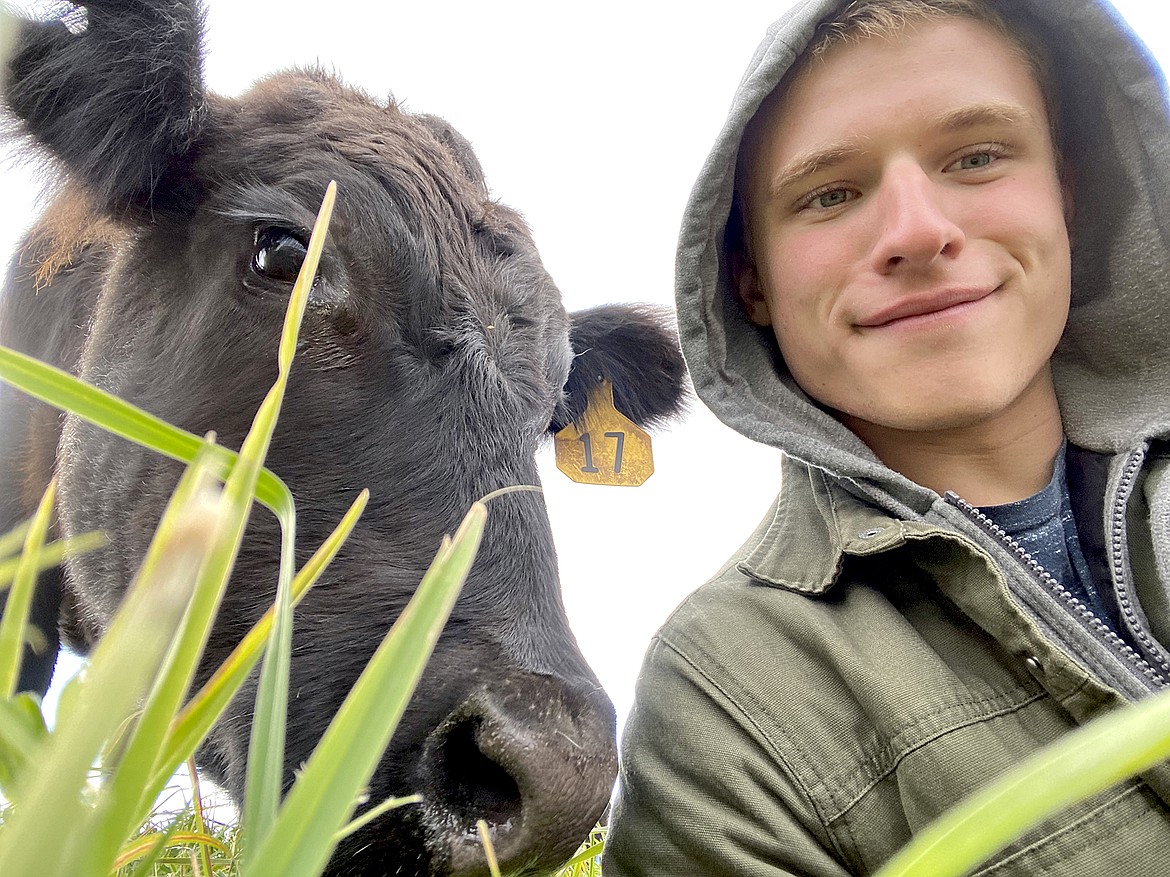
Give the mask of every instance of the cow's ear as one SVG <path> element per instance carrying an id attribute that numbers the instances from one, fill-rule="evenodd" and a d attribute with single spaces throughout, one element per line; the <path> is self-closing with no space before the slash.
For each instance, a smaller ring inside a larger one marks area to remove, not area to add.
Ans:
<path id="1" fill-rule="evenodd" d="M 666 310 L 642 305 L 607 305 L 571 314 L 570 338 L 575 358 L 565 387 L 564 400 L 555 413 L 549 430 L 555 432 L 575 421 L 580 421 L 593 390 L 603 379 L 613 385 L 615 408 L 640 426 L 652 426 L 682 412 L 687 396 L 686 372 L 672 318 Z"/>
<path id="2" fill-rule="evenodd" d="M 98 208 L 118 216 L 182 206 L 170 203 L 190 190 L 176 176 L 182 177 L 206 114 L 201 62 L 202 16 L 196 0 L 157 2 L 113 2 L 70 5 L 54 20 L 23 21 L 2 79 L 5 102 L 27 132 L 64 163 L 73 179 L 80 183 Z"/>

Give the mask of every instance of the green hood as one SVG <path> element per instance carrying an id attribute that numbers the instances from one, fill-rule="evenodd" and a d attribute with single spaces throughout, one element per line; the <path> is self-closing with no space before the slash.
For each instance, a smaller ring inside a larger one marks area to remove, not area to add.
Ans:
<path id="1" fill-rule="evenodd" d="M 1170 432 L 1170 144 L 1165 81 L 1157 63 L 1113 8 L 1100 0 L 1000 0 L 994 4 L 1008 21 L 1023 21 L 1051 47 L 1056 75 L 1065 158 L 1073 170 L 1075 215 L 1070 230 L 1073 249 L 1073 290 L 1069 322 L 1052 363 L 1067 438 L 1090 451 L 1113 452 Z M 770 28 L 742 80 L 727 120 L 694 188 L 683 221 L 676 266 L 677 304 L 682 345 L 697 393 L 719 418 L 746 437 L 776 447 L 853 483 L 856 490 L 897 514 L 922 514 L 938 496 L 886 468 L 854 434 L 814 404 L 794 382 L 777 351 L 773 334 L 749 323 L 735 298 L 723 242 L 732 202 L 736 156 L 746 124 L 807 44 L 819 20 L 843 6 L 842 0 L 805 0 Z"/>

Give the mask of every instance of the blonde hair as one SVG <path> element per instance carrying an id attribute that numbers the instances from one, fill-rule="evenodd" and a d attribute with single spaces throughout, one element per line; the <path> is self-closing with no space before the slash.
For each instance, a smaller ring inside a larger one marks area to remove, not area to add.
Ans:
<path id="1" fill-rule="evenodd" d="M 807 49 L 797 65 L 797 75 L 814 59 L 821 58 L 837 45 L 855 43 L 871 38 L 891 38 L 916 24 L 954 17 L 963 17 L 983 23 L 1002 36 L 1016 49 L 1020 57 L 1031 69 L 1048 101 L 1052 88 L 1052 65 L 1044 45 L 1027 32 L 1011 25 L 988 0 L 851 0 L 834 16 L 824 20 L 819 24 Z"/>
<path id="2" fill-rule="evenodd" d="M 907 26 L 922 21 L 930 21 L 956 16 L 972 18 L 986 22 L 1007 35 L 1012 35 L 1002 17 L 983 0 L 851 0 L 836 16 L 822 21 L 816 31 L 808 51 L 816 57 L 840 42 L 853 42 L 872 37 L 889 37 L 895 35 Z"/>

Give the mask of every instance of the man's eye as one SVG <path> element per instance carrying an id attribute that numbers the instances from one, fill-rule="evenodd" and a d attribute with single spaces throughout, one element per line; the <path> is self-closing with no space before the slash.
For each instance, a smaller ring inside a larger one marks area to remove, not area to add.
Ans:
<path id="1" fill-rule="evenodd" d="M 834 207 L 846 202 L 850 197 L 851 193 L 843 189 L 838 189 L 823 193 L 817 197 L 816 204 L 820 207 L 825 208 Z"/>
<path id="2" fill-rule="evenodd" d="M 969 146 L 971 150 L 949 164 L 945 170 L 952 171 L 980 170 L 1011 154 L 1008 147 L 999 143 L 988 143 Z"/>
<path id="3" fill-rule="evenodd" d="M 801 204 L 802 209 L 826 210 L 837 207 L 852 200 L 856 197 L 856 193 L 849 189 L 839 187 L 811 193 Z"/>
<path id="4" fill-rule="evenodd" d="M 959 168 L 964 170 L 973 169 L 977 169 L 989 165 L 993 160 L 992 154 L 988 152 L 977 152 L 962 157 L 958 163 Z"/>

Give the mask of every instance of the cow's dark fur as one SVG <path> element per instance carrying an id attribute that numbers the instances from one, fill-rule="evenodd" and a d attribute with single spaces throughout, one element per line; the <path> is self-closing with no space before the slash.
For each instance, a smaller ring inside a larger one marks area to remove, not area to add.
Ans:
<path id="1" fill-rule="evenodd" d="M 107 1 L 70 12 L 72 29 L 58 21 L 26 25 L 9 70 L 5 97 L 21 129 L 53 154 L 68 180 L 16 260 L 0 303 L 0 342 L 45 358 L 197 434 L 215 429 L 223 443 L 237 447 L 275 373 L 276 343 L 290 283 L 262 272 L 306 234 L 328 180 L 339 181 L 339 198 L 270 459 L 298 500 L 299 559 L 322 540 L 363 486 L 371 489 L 370 505 L 342 555 L 296 615 L 286 782 L 308 754 L 369 655 L 406 602 L 445 533 L 452 531 L 471 502 L 500 486 L 537 483 L 534 453 L 546 432 L 576 417 L 600 377 L 614 382 L 619 407 L 642 424 L 666 417 L 678 408 L 683 369 L 673 338 L 650 310 L 614 306 L 567 317 L 519 215 L 489 198 L 478 162 L 464 138 L 438 117 L 408 114 L 312 70 L 276 75 L 237 100 L 206 93 L 200 81 L 200 12 L 194 3 Z M 370 801 L 418 790 L 427 801 L 383 818 L 345 844 L 332 863 L 332 874 L 482 873 L 473 820 L 483 815 L 493 824 L 497 849 L 513 867 L 546 868 L 571 851 L 607 801 L 614 770 L 613 712 L 566 626 L 547 515 L 539 496 L 524 492 L 494 499 L 481 554 L 415 698 L 371 786 Z M 103 528 L 114 537 L 110 549 L 75 559 L 39 584 L 35 617 L 52 639 L 59 628 L 82 650 L 104 632 L 177 477 L 176 465 L 0 386 L 0 531 L 27 517 L 54 470 L 59 476 L 59 525 L 64 534 Z M 199 675 L 204 679 L 273 597 L 277 532 L 271 516 L 257 512 Z M 200 753 L 203 768 L 239 796 L 254 687 L 250 683 Z M 31 655 L 24 684 L 43 691 L 53 658 Z"/>

